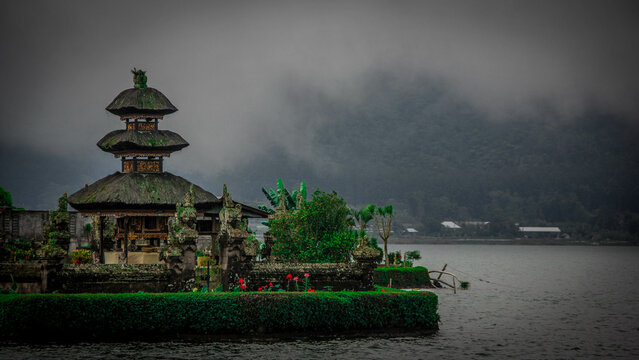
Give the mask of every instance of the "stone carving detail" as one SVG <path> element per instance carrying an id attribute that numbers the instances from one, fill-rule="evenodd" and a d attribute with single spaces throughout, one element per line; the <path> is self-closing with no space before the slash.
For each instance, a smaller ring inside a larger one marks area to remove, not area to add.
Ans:
<path id="1" fill-rule="evenodd" d="M 219 247 L 219 261 L 223 274 L 222 283 L 225 290 L 230 289 L 231 284 L 235 284 L 242 274 L 250 270 L 252 266 L 252 261 L 257 254 L 258 248 L 257 240 L 253 239 L 249 239 L 249 233 L 247 229 L 247 222 L 242 219 L 242 208 L 241 204 L 235 204 L 227 190 L 226 184 L 224 185 L 222 198 L 223 202 L 223 206 L 219 213 L 220 225 L 220 231 L 217 236 L 216 241 Z M 216 244 L 212 244 L 213 250 Z"/>
<path id="2" fill-rule="evenodd" d="M 152 131 L 157 130 L 157 124 L 155 123 L 151 123 L 141 122 L 137 124 L 137 130 L 142 131 Z"/>
<path id="3" fill-rule="evenodd" d="M 140 172 L 148 172 L 159 173 L 160 171 L 160 161 L 158 160 L 136 160 L 137 162 L 137 171 Z"/>
<path id="4" fill-rule="evenodd" d="M 177 289 L 189 290 L 187 284 L 191 284 L 187 280 L 193 277 L 196 263 L 196 245 L 198 234 L 196 229 L 197 217 L 197 211 L 194 206 L 194 199 L 193 186 L 191 185 L 189 192 L 185 195 L 184 204 L 180 203 L 176 204 L 176 212 L 174 218 L 169 221 L 169 236 L 165 245 L 160 248 L 160 258 L 166 262 L 169 269 L 174 274 L 175 284 L 171 285 Z"/>
<path id="5" fill-rule="evenodd" d="M 372 290 L 374 287 L 374 279 L 373 272 L 377 265 L 376 261 L 380 255 L 380 251 L 371 246 L 368 235 L 364 235 L 360 240 L 359 246 L 353 252 L 353 257 L 361 267 L 363 271 L 361 282 L 361 290 Z"/>
<path id="6" fill-rule="evenodd" d="M 129 173 L 127 172 L 132 172 L 134 169 L 134 160 L 123 160 L 122 163 L 122 172 Z"/>

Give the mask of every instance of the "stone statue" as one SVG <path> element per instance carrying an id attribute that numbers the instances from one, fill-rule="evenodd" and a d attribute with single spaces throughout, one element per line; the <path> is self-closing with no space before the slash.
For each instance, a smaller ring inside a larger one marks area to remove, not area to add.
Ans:
<path id="1" fill-rule="evenodd" d="M 194 202 L 193 185 L 191 185 L 189 192 L 185 195 L 184 204 L 176 203 L 176 212 L 174 218 L 169 220 L 168 224 L 169 230 L 169 236 L 166 244 L 161 247 L 160 252 L 160 256 L 161 260 L 166 260 L 171 256 L 179 256 L 183 255 L 183 245 L 189 245 L 196 242 L 198 235 L 196 228 L 197 220 L 197 211 L 194 206 Z"/>
<path id="2" fill-rule="evenodd" d="M 222 199 L 223 206 L 219 213 L 220 225 L 220 231 L 215 241 L 219 246 L 219 263 L 224 273 L 223 280 L 222 279 L 224 289 L 229 289 L 236 279 L 250 267 L 252 259 L 257 255 L 257 240 L 249 238 L 249 233 L 247 229 L 247 222 L 242 219 L 242 208 L 241 204 L 235 204 L 227 190 L 226 184 L 224 185 Z M 216 245 L 212 243 L 212 248 Z"/>
<path id="3" fill-rule="evenodd" d="M 134 88 L 138 89 L 142 89 L 147 88 L 147 78 L 145 74 L 145 71 L 134 68 L 134 69 L 130 71 L 133 73 L 134 81 Z"/>

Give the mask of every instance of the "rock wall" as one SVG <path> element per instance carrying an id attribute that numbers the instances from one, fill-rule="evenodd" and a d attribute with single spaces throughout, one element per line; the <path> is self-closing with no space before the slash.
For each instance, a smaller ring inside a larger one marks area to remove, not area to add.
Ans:
<path id="1" fill-rule="evenodd" d="M 144 291 L 145 292 L 164 292 L 168 291 L 171 280 L 171 274 L 166 265 L 160 264 L 144 265 L 138 264 L 134 265 L 128 264 L 111 264 L 107 265 L 101 264 L 93 264 L 73 265 L 69 264 L 63 266 L 61 270 L 57 275 L 57 280 L 60 292 L 69 293 L 120 293 Z"/>
<path id="2" fill-rule="evenodd" d="M 33 242 L 42 242 L 44 238 L 43 233 L 44 225 L 49 217 L 49 211 L 33 210 L 12 210 L 3 212 L 0 216 L 0 220 L 1 232 L 5 233 L 7 238 L 23 238 Z M 84 217 L 75 211 L 69 211 L 70 222 L 69 227 L 71 237 L 70 250 L 71 251 L 88 243 L 87 235 L 84 231 L 84 227 L 90 222 L 90 217 Z"/>
<path id="3" fill-rule="evenodd" d="M 268 262 L 263 263 L 255 263 L 249 273 L 244 276 L 244 280 L 249 291 L 254 291 L 263 286 L 270 283 L 278 284 L 284 289 L 295 290 L 295 281 L 287 281 L 287 274 L 298 278 L 297 284 L 303 291 L 303 282 L 305 274 L 309 274 L 308 280 L 312 289 L 319 290 L 326 290 L 330 289 L 334 291 L 345 290 L 353 290 L 357 291 L 372 290 L 373 287 L 369 280 L 371 274 L 367 266 L 359 263 L 305 263 L 301 264 Z"/>

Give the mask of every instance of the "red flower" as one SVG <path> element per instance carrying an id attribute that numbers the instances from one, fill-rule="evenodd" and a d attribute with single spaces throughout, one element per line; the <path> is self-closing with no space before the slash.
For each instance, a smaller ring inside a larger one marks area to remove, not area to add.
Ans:
<path id="1" fill-rule="evenodd" d="M 238 282 L 239 284 L 243 284 L 244 282 L 244 281 L 241 277 Z"/>
<path id="2" fill-rule="evenodd" d="M 257 289 L 259 290 L 257 291 L 261 291 L 264 289 L 261 287 Z"/>
<path id="3" fill-rule="evenodd" d="M 289 273 L 286 277 L 287 281 L 291 281 L 292 279 L 292 275 L 290 274 Z"/>
<path id="4" fill-rule="evenodd" d="M 311 288 L 310 288 L 306 291 L 310 292 L 314 292 L 315 290 Z"/>
<path id="5" fill-rule="evenodd" d="M 267 285 L 272 287 L 273 285 L 273 283 L 272 282 L 268 282 L 270 283 Z"/>
<path id="6" fill-rule="evenodd" d="M 311 275 L 309 273 L 305 273 L 304 276 L 304 277 L 308 277 Z"/>
<path id="7" fill-rule="evenodd" d="M 381 291 L 384 292 L 385 292 L 385 289 L 382 288 Z"/>
<path id="8" fill-rule="evenodd" d="M 240 287 L 243 291 L 244 289 L 245 291 L 246 287 L 245 285 L 241 285 Z"/>

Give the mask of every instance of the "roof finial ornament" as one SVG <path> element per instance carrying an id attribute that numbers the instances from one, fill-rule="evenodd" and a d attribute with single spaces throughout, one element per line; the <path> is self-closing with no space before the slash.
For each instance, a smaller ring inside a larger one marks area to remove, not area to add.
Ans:
<path id="1" fill-rule="evenodd" d="M 141 70 L 138 70 L 134 67 L 135 68 L 130 71 L 133 73 L 134 77 L 134 88 L 141 89 L 147 88 L 147 78 L 144 71 L 140 69 Z"/>

